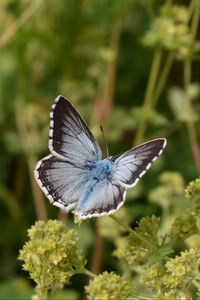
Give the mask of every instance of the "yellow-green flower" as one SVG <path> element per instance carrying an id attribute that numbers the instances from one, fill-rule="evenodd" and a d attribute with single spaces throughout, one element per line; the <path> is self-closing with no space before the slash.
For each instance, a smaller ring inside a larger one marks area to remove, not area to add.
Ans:
<path id="1" fill-rule="evenodd" d="M 185 190 L 185 195 L 187 199 L 191 201 L 196 202 L 196 204 L 200 205 L 200 178 L 198 178 L 193 181 L 191 181 L 188 185 Z"/>
<path id="2" fill-rule="evenodd" d="M 191 249 L 187 251 L 181 252 L 181 255 L 174 258 L 169 259 L 165 264 L 166 270 L 169 274 L 170 275 L 165 277 L 165 285 L 172 288 L 181 288 L 181 286 L 185 286 L 192 281 L 192 280 L 195 276 L 198 280 L 200 279 L 199 268 L 200 259 L 199 256 L 199 251 L 196 249 L 192 249 L 191 247 Z"/>
<path id="3" fill-rule="evenodd" d="M 60 287 L 64 284 L 68 283 L 72 275 L 84 269 L 85 261 L 82 251 L 78 249 L 77 244 L 78 239 L 77 234 L 73 229 L 66 229 L 65 225 L 61 222 L 56 220 L 49 220 L 48 222 L 40 221 L 36 222 L 28 231 L 29 241 L 25 243 L 24 247 L 20 252 L 19 259 L 24 261 L 23 269 L 29 272 L 31 278 L 36 282 L 38 290 L 47 290 L 53 288 Z"/>
<path id="4" fill-rule="evenodd" d="M 185 57 L 190 55 L 192 49 L 194 49 L 194 43 L 192 38 L 192 34 L 190 32 L 190 28 L 188 22 L 188 11 L 186 7 L 182 5 L 176 5 L 166 4 L 161 8 L 159 16 L 156 17 L 152 23 L 150 28 L 145 35 L 143 39 L 143 43 L 148 46 L 160 46 L 166 49 L 175 51 L 181 57 Z"/>
<path id="5" fill-rule="evenodd" d="M 123 300 L 128 298 L 131 297 L 131 289 L 130 284 L 129 282 L 113 272 L 109 273 L 108 272 L 104 272 L 93 279 L 86 288 L 86 290 L 88 294 L 88 298 L 92 300 L 117 300 Z"/>
<path id="6" fill-rule="evenodd" d="M 179 239 L 177 240 L 181 239 L 181 240 L 185 239 L 193 234 L 195 234 L 197 231 L 197 221 L 195 209 L 189 208 L 191 209 L 187 209 L 186 211 L 176 218 L 171 227 L 171 229 L 168 235 L 172 240 Z"/>
<path id="7" fill-rule="evenodd" d="M 141 278 L 142 283 L 146 286 L 151 289 L 156 289 L 161 287 L 161 280 L 166 273 L 166 271 L 163 263 L 156 263 L 150 267 L 148 265 L 145 269 L 145 271 L 142 277 Z"/>

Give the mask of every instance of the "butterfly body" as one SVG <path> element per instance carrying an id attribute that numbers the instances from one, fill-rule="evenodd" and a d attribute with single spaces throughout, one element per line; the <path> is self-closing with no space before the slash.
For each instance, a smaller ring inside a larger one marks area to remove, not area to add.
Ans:
<path id="1" fill-rule="evenodd" d="M 103 179 L 110 180 L 111 180 L 112 174 L 114 173 L 115 169 L 115 167 L 111 161 L 112 160 L 105 158 L 107 159 L 99 160 L 98 160 L 94 165 L 91 170 L 91 174 L 92 178 L 99 180 L 105 180 Z"/>
<path id="2" fill-rule="evenodd" d="M 127 188 L 134 187 L 150 167 L 152 163 L 162 152 L 166 144 L 166 139 L 161 138 L 149 141 L 125 152 L 115 157 L 108 157 L 103 160 L 101 149 L 87 125 L 80 115 L 69 101 L 62 96 L 58 96 L 53 104 L 50 114 L 49 147 L 51 154 L 39 161 L 37 164 L 34 172 L 36 180 L 40 187 L 51 202 L 65 211 L 75 208 L 80 219 L 85 219 L 87 218 L 110 214 L 117 210 L 124 202 Z"/>

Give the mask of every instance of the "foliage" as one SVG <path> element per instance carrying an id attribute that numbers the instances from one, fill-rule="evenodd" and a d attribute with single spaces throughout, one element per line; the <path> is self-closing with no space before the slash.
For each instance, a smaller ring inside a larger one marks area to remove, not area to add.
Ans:
<path id="1" fill-rule="evenodd" d="M 200 242 L 199 227 L 200 156 L 199 139 L 200 86 L 199 79 L 199 29 L 200 7 L 199 0 L 178 1 L 168 0 L 81 1 L 77 0 L 44 1 L 40 0 L 9 0 L 0 2 L 1 29 L 0 46 L 0 147 L 0 188 L 1 242 L 0 299 L 16 297 L 24 299 L 33 294 L 33 280 L 36 287 L 34 298 L 41 298 L 41 290 L 45 297 L 69 299 L 83 298 L 85 292 L 89 298 L 109 297 L 109 293 L 114 293 L 115 298 L 162 299 L 179 299 L 198 298 L 200 294 L 199 281 L 199 254 Z M 54 98 L 59 94 L 63 94 L 77 107 L 102 145 L 103 153 L 105 148 L 98 125 L 102 123 L 111 154 L 117 154 L 149 139 L 166 136 L 168 144 L 163 154 L 136 187 L 128 191 L 125 204 L 115 215 L 82 222 L 78 225 L 71 214 L 66 216 L 50 205 L 36 185 L 33 174 L 36 162 L 48 152 L 49 111 Z M 21 248 L 20 257 L 24 262 L 24 269 L 28 271 L 32 280 L 21 269 L 21 264 L 16 258 Z M 25 245 L 26 231 L 30 226 L 29 240 Z M 33 259 L 38 261 L 37 269 L 32 267 Z M 84 275 L 90 276 L 90 283 L 86 282 Z M 61 219 L 66 225 L 59 222 L 51 219 Z M 44 272 L 46 282 L 39 275 Z M 185 182 L 190 182 L 186 189 Z M 47 266 L 52 269 L 49 274 Z M 34 231 L 41 234 L 35 236 Z"/>

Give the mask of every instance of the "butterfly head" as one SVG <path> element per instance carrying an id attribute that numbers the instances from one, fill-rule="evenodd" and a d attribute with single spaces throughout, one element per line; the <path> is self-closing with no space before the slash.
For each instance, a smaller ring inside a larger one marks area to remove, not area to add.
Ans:
<path id="1" fill-rule="evenodd" d="M 115 167 L 110 159 L 106 158 L 107 159 L 100 160 L 96 162 L 93 166 L 91 170 L 91 174 L 94 179 L 98 180 L 111 179 L 112 175 L 114 171 Z"/>

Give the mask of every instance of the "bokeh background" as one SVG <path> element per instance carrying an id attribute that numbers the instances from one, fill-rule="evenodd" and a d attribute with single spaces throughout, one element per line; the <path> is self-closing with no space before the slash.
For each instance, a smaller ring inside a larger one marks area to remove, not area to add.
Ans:
<path id="1" fill-rule="evenodd" d="M 137 0 L 47 0 L 0 0 L 0 182 L 0 299 L 24 299 L 30 297 L 34 285 L 28 278 L 28 274 L 21 270 L 21 262 L 17 259 L 19 252 L 27 238 L 27 229 L 38 219 L 58 218 L 67 222 L 67 226 L 75 227 L 79 232 L 81 246 L 87 254 L 88 267 L 95 272 L 105 270 L 117 270 L 115 258 L 111 256 L 113 244 L 100 236 L 95 220 L 86 221 L 79 227 L 73 223 L 72 215 L 65 216 L 55 207 L 51 206 L 35 183 L 33 172 L 36 162 L 48 153 L 48 133 L 50 108 L 57 95 L 62 94 L 72 102 L 85 119 L 105 152 L 105 146 L 98 124 L 103 126 L 110 153 L 114 155 L 119 153 L 147 140 L 159 137 L 166 137 L 169 143 L 163 154 L 138 185 L 128 193 L 126 204 L 133 224 L 143 216 L 155 214 L 162 216 L 162 203 L 149 201 L 149 192 L 159 184 L 159 176 L 163 171 L 176 172 L 186 183 L 198 176 L 200 171 L 199 128 L 200 63 L 199 22 L 200 9 L 198 0 L 185 1 Z M 77 275 L 72 280 L 72 285 L 66 288 L 66 297 L 76 299 L 80 296 L 87 278 Z"/>

